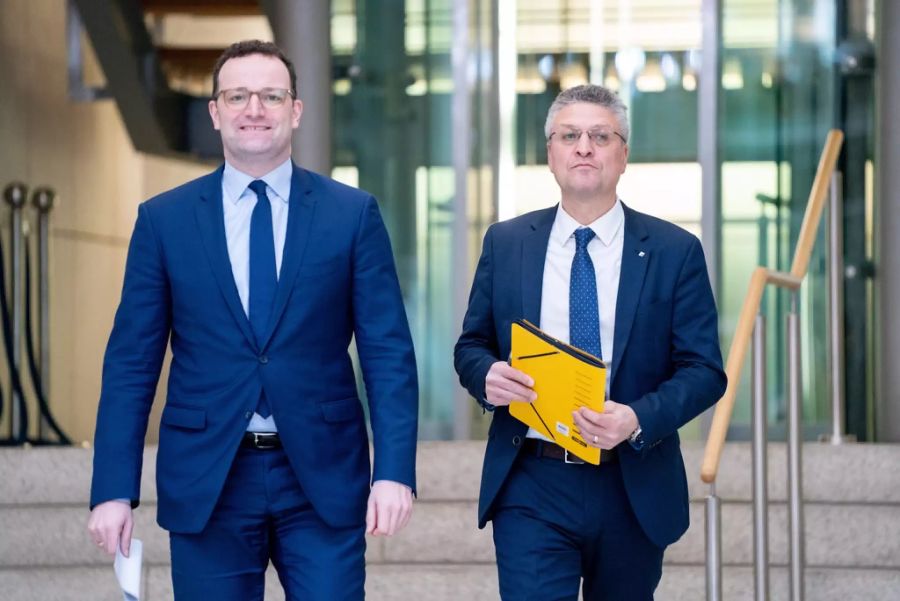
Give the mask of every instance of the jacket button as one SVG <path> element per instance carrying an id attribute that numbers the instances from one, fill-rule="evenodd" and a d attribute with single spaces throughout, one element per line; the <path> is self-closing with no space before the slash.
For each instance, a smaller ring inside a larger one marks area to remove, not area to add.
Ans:
<path id="1" fill-rule="evenodd" d="M 521 445 L 522 441 L 521 437 L 517 435 L 513 437 L 512 442 L 513 446 L 518 447 Z"/>
<path id="2" fill-rule="evenodd" d="M 270 359 L 266 356 L 268 355 L 260 355 L 258 358 L 259 362 L 262 364 L 267 364 L 269 360 Z"/>
<path id="3" fill-rule="evenodd" d="M 249 411 L 247 411 L 244 415 L 245 419 L 249 420 L 252 418 L 253 412 Z"/>

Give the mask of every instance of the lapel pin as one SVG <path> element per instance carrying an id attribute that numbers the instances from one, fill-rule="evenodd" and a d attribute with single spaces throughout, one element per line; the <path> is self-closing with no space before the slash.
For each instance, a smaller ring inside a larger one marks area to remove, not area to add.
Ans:
<path id="1" fill-rule="evenodd" d="M 643 251 L 639 251 L 638 255 L 639 257 L 643 257 L 645 256 L 645 252 Z"/>

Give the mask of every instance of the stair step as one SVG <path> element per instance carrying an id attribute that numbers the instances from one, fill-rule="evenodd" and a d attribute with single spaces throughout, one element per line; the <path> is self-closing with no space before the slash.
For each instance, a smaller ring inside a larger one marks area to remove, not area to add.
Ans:
<path id="1" fill-rule="evenodd" d="M 368 601 L 408 601 L 412 599 L 427 599 L 431 601 L 494 601 L 498 598 L 496 570 L 493 565 L 469 564 L 440 564 L 394 565 L 387 564 L 369 567 L 366 588 Z M 112 599 L 120 597 L 111 567 L 83 567 L 79 568 L 32 568 L 0 569 L 0 589 L 9 601 L 84 601 L 88 599 Z M 806 598 L 817 601 L 889 600 L 897 598 L 900 590 L 900 570 L 808 568 L 805 575 Z M 667 566 L 655 597 L 657 601 L 697 601 L 705 598 L 704 568 L 693 566 Z M 729 601 L 753 601 L 753 570 L 746 567 L 726 567 L 723 576 L 723 596 Z M 168 567 L 155 566 L 145 570 L 142 597 L 146 601 L 163 601 L 173 597 Z M 788 569 L 775 567 L 770 572 L 770 601 L 788 601 Z M 284 601 L 284 595 L 271 568 L 267 574 L 266 601 Z"/>

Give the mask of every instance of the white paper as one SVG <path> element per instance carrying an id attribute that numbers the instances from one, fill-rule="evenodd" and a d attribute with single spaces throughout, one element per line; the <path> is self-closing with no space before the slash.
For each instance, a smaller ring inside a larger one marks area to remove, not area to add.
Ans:
<path id="1" fill-rule="evenodd" d="M 121 548 L 117 545 L 116 555 L 114 563 L 114 569 L 119 585 L 123 592 L 124 601 L 139 601 L 140 597 L 142 561 L 142 542 L 138 539 L 132 539 L 130 549 L 129 557 L 125 557 L 121 552 Z"/>

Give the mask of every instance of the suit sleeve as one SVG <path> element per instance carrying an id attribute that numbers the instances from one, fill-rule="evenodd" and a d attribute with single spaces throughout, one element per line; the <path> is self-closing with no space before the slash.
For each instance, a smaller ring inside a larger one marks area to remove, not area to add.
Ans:
<path id="1" fill-rule="evenodd" d="M 121 298 L 104 358 L 101 395 L 96 422 L 90 507 L 111 499 L 130 499 L 133 508 L 139 504 L 143 449 L 148 420 L 164 357 L 171 325 L 170 295 L 160 249 L 147 206 L 141 205 L 129 248 Z"/>
<path id="2" fill-rule="evenodd" d="M 359 222 L 354 248 L 352 305 L 357 349 L 367 393 L 374 443 L 373 480 L 389 480 L 402 483 L 415 490 L 415 463 L 418 417 L 418 382 L 414 351 L 388 234 L 374 198 L 368 197 Z"/>
<path id="3" fill-rule="evenodd" d="M 492 293 L 493 271 L 493 225 L 484 236 L 482 253 L 477 266 L 460 337 L 454 349 L 454 364 L 461 383 L 476 400 L 485 399 L 485 380 L 491 365 L 499 360 L 499 352 L 493 313 Z"/>
<path id="4" fill-rule="evenodd" d="M 727 380 L 723 370 L 718 337 L 718 317 L 702 249 L 698 240 L 693 239 L 681 268 L 675 289 L 672 313 L 671 342 L 672 376 L 661 384 L 654 392 L 645 395 L 631 404 L 638 418 L 645 441 L 650 445 L 668 436 L 716 402 L 724 392 Z"/>

